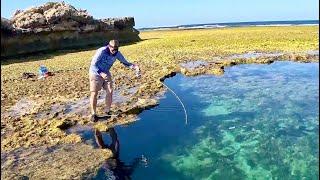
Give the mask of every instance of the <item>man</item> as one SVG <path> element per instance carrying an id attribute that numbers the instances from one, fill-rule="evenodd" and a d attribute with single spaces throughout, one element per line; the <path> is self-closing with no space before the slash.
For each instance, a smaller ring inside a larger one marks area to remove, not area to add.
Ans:
<path id="1" fill-rule="evenodd" d="M 90 85 L 90 101 L 91 117 L 91 121 L 95 122 L 98 120 L 98 116 L 96 114 L 97 98 L 98 92 L 103 88 L 106 92 L 105 105 L 106 105 L 105 109 L 105 113 L 111 116 L 110 109 L 112 102 L 112 95 L 113 91 L 111 74 L 110 69 L 117 58 L 122 64 L 123 64 L 131 69 L 133 69 L 139 72 L 139 68 L 138 66 L 127 61 L 118 49 L 119 48 L 119 44 L 118 40 L 111 40 L 107 46 L 102 47 L 98 49 L 92 59 L 91 64 L 89 71 Z"/>

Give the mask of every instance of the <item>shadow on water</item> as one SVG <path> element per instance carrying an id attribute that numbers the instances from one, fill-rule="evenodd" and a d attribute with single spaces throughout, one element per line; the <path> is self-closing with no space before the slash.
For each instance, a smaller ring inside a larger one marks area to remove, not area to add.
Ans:
<path id="1" fill-rule="evenodd" d="M 110 135 L 111 140 L 110 144 L 105 143 L 102 137 L 102 133 L 98 130 L 94 128 L 94 135 L 97 146 L 102 149 L 107 149 L 111 150 L 112 154 L 112 156 L 105 161 L 105 162 L 98 171 L 96 175 L 93 179 L 103 179 L 107 178 L 118 179 L 131 179 L 131 176 L 137 166 L 142 164 L 147 167 L 147 161 L 143 156 L 140 158 L 135 158 L 131 163 L 127 164 L 120 159 L 120 143 L 115 128 L 111 128 L 106 131 L 106 133 Z"/>

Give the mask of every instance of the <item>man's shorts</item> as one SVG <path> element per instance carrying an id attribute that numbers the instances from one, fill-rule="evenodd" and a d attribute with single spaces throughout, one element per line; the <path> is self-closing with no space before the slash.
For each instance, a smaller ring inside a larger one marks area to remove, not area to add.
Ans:
<path id="1" fill-rule="evenodd" d="M 106 80 L 101 77 L 102 76 L 94 75 L 89 74 L 91 75 L 89 75 L 90 83 L 90 89 L 91 93 L 93 91 L 100 91 L 101 89 L 102 88 L 106 90 L 107 90 L 108 86 L 108 85 L 112 87 L 112 83 L 111 74 L 109 73 L 107 73 L 107 78 Z"/>

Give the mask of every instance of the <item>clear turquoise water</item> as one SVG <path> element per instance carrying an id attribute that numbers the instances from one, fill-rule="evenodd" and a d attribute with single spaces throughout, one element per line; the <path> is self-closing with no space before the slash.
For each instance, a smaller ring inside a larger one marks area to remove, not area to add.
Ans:
<path id="1" fill-rule="evenodd" d="M 149 160 L 147 166 L 141 164 L 133 170 L 132 179 L 282 179 L 319 179 L 319 157 L 319 63 L 310 63 L 276 62 L 269 65 L 240 65 L 227 68 L 225 74 L 219 77 L 206 75 L 194 77 L 186 77 L 181 75 L 165 80 L 166 84 L 177 93 L 185 105 L 189 116 L 187 125 L 185 125 L 184 112 L 176 98 L 168 91 L 160 102 L 160 105 L 139 115 L 140 120 L 125 127 L 116 127 L 120 143 L 120 159 L 125 165 L 129 165 L 134 159 L 143 155 Z M 100 170 L 96 178 L 100 179 L 106 176 L 107 172 Z M 104 134 L 105 141 L 110 142 L 110 138 Z"/>

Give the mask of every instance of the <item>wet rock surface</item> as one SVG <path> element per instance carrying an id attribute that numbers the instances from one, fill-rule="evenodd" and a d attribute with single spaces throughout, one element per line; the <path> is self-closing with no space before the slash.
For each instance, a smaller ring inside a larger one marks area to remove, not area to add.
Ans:
<path id="1" fill-rule="evenodd" d="M 95 149 L 91 147 L 93 146 L 77 143 L 79 144 L 65 145 L 59 145 L 48 148 L 48 147 L 43 146 L 35 148 L 22 148 L 6 153 L 1 153 L 1 178 L 6 179 L 43 179 L 44 177 L 47 179 L 81 179 L 90 178 L 106 159 L 111 155 L 111 151 L 102 149 Z M 30 169 L 34 169 L 31 172 Z"/>
<path id="2" fill-rule="evenodd" d="M 180 72 L 186 75 L 193 76 L 201 74 L 207 74 L 222 75 L 224 72 L 224 67 L 231 66 L 239 64 L 249 64 L 253 63 L 262 64 L 268 64 L 272 63 L 276 60 L 291 60 L 299 62 L 317 62 L 319 58 L 319 51 L 313 50 L 314 51 L 309 51 L 302 53 L 272 53 L 254 52 L 250 52 L 243 54 L 237 54 L 229 56 L 223 57 L 216 57 L 211 61 L 202 61 L 200 60 L 180 63 Z"/>

